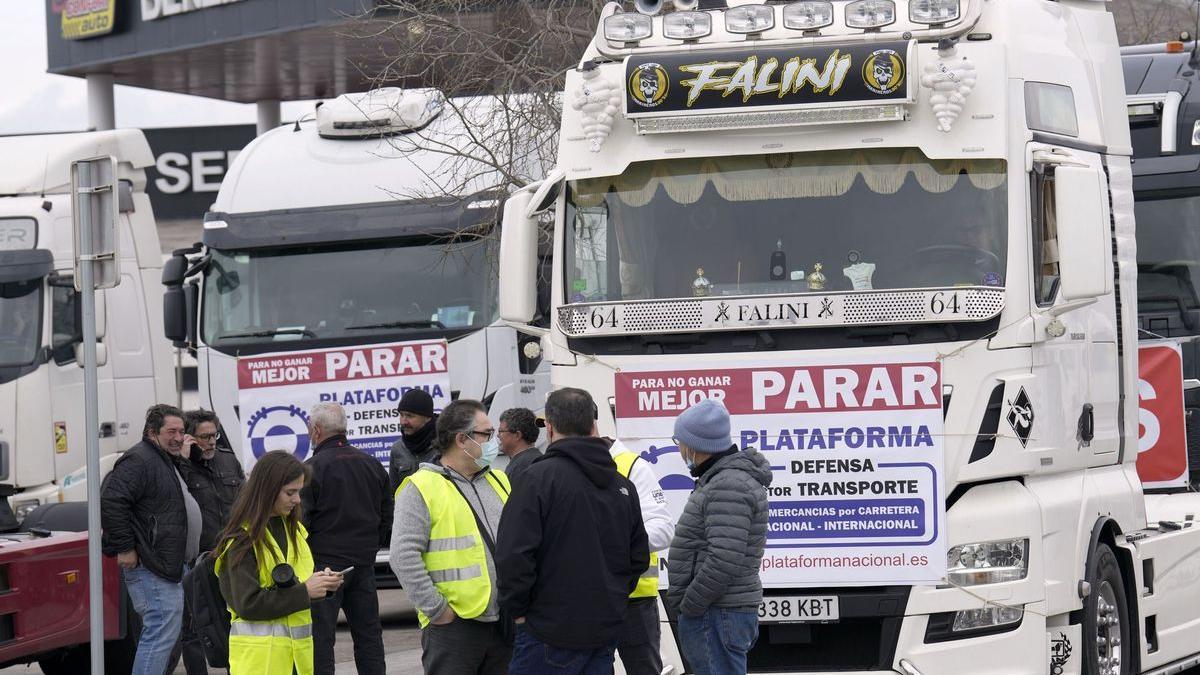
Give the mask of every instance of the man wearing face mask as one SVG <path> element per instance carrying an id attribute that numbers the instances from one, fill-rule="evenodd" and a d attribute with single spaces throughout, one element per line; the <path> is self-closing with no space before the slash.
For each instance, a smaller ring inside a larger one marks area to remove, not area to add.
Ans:
<path id="1" fill-rule="evenodd" d="M 436 445 L 440 452 L 440 464 L 425 463 L 403 482 L 396 496 L 394 523 L 390 547 L 390 565 L 417 611 L 421 631 L 423 672 L 438 675 L 500 675 L 507 673 L 512 652 L 498 606 L 494 549 L 502 512 L 511 488 L 506 474 L 489 467 L 500 451 L 495 429 L 480 402 L 462 399 L 448 405 L 437 420 Z"/>
<path id="2" fill-rule="evenodd" d="M 334 572 L 355 568 L 343 574 L 343 583 L 332 597 L 312 605 L 314 671 L 317 675 L 334 673 L 334 648 L 339 610 L 345 611 L 354 646 L 355 663 L 359 674 L 384 675 L 385 665 L 374 566 L 377 551 L 385 545 L 391 530 L 392 500 L 389 478 L 380 461 L 347 443 L 345 410 L 338 403 L 324 402 L 314 406 L 309 414 L 308 432 L 313 453 L 306 463 L 312 469 L 312 477 L 301 492 L 304 523 L 308 532 L 308 543 L 317 569 L 331 568 Z"/>

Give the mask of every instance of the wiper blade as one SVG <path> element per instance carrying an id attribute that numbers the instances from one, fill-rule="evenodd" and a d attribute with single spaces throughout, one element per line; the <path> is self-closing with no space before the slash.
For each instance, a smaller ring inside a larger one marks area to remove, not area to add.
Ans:
<path id="1" fill-rule="evenodd" d="M 316 338 L 317 334 L 310 330 L 303 328 L 281 328 L 277 329 L 221 335 L 222 339 L 244 338 L 265 337 L 272 337 L 282 335 L 301 335 L 305 337 Z"/>
<path id="2" fill-rule="evenodd" d="M 376 329 L 397 328 L 432 328 L 445 329 L 446 327 L 441 321 L 429 320 L 417 320 L 415 321 L 400 321 L 372 324 L 357 325 L 345 327 L 345 330 Z"/>

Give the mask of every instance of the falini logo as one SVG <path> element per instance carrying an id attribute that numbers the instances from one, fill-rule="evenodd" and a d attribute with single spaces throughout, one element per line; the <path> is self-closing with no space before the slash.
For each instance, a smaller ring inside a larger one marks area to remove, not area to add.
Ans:
<path id="1" fill-rule="evenodd" d="M 310 443 L 307 426 L 308 416 L 303 410 L 295 406 L 276 406 L 262 408 L 249 418 L 248 435 L 252 451 L 256 460 L 261 458 L 266 452 L 284 449 L 303 461 L 310 450 Z"/>

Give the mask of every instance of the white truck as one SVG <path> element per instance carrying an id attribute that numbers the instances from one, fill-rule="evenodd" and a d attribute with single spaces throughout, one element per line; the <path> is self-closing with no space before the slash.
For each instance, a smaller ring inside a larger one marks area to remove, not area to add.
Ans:
<path id="1" fill-rule="evenodd" d="M 600 430 L 642 450 L 677 510 L 693 485 L 670 436 L 674 416 L 696 400 L 719 397 L 732 412 L 735 441 L 763 451 L 774 469 L 758 641 L 748 654 L 749 672 L 1173 674 L 1200 662 L 1200 530 L 1192 526 L 1200 495 L 1186 492 L 1145 497 L 1134 465 L 1138 452 L 1137 295 L 1130 137 L 1116 33 L 1105 3 L 1092 0 L 871 0 L 770 3 L 716 0 L 663 13 L 657 2 L 640 2 L 636 13 L 610 2 L 578 68 L 568 72 L 558 168 L 542 182 L 512 195 L 504 208 L 500 316 L 523 331 L 541 333 L 553 385 L 584 387 L 601 401 Z M 552 323 L 547 329 L 526 325 L 536 310 L 533 275 L 539 213 L 554 216 Z M 663 654 L 673 673 L 688 672 L 675 638 L 676 617 L 663 609 Z"/>
<path id="2" fill-rule="evenodd" d="M 496 190 L 491 169 L 456 157 L 455 143 L 464 143 L 464 119 L 480 111 L 455 110 L 437 90 L 388 88 L 343 96 L 318 106 L 315 114 L 260 135 L 236 156 L 206 217 L 202 244 L 176 252 L 163 271 L 166 336 L 177 346 L 191 349 L 198 363 L 199 404 L 218 413 L 233 451 L 246 458 L 241 428 L 254 422 L 256 412 L 239 409 L 238 359 L 326 348 L 343 349 L 421 340 L 447 340 L 450 391 L 434 399 L 469 398 L 482 400 L 495 415 L 515 405 L 540 410 L 549 376 L 537 336 L 522 335 L 498 320 L 498 217 L 505 194 Z M 393 397 L 376 405 L 377 425 L 398 437 L 397 387 L 366 394 Z M 302 405 L 280 412 L 259 426 L 282 425 L 295 437 L 305 433 Z M 395 583 L 381 555 L 381 583 Z M 387 446 L 371 449 L 385 463 Z"/>
<path id="3" fill-rule="evenodd" d="M 517 405 L 540 405 L 536 378 L 547 379 L 534 338 L 523 337 L 497 320 L 497 216 L 503 195 L 477 191 L 485 176 L 452 174 L 458 170 L 436 138 L 461 125 L 438 91 L 388 88 L 343 96 L 319 106 L 315 115 L 262 134 L 236 156 L 205 219 L 203 244 L 176 252 L 164 276 L 168 338 L 197 354 L 200 405 L 216 412 L 227 427 L 233 450 L 240 451 L 237 370 L 237 357 L 327 347 L 359 346 L 407 340 L 447 339 L 452 396 L 484 400 L 496 413 Z"/>
<path id="4" fill-rule="evenodd" d="M 85 500 L 85 440 L 80 310 L 74 286 L 71 161 L 107 155 L 116 158 L 119 183 L 120 213 L 118 218 L 120 285 L 97 293 L 98 378 L 101 466 L 107 472 L 119 453 L 141 439 L 146 408 L 174 396 L 173 364 L 168 344 L 163 339 L 157 285 L 163 260 L 150 202 L 145 192 L 145 169 L 155 161 L 140 130 L 112 131 L 0 137 L 0 253 L 0 489 L 18 520 L 41 504 Z"/>

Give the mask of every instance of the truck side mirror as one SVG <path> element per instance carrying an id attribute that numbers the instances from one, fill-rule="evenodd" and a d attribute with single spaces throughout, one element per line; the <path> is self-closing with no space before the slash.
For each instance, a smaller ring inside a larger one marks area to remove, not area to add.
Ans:
<path id="1" fill-rule="evenodd" d="M 187 305 L 183 285 L 168 286 L 164 292 L 163 299 L 163 324 L 165 337 L 172 342 L 175 347 L 187 347 L 188 326 Z"/>
<path id="2" fill-rule="evenodd" d="M 534 196 L 530 190 L 522 190 L 509 196 L 504 205 L 501 241 L 499 258 L 502 263 L 500 267 L 499 292 L 500 315 L 503 320 L 518 323 L 530 323 L 536 314 L 536 301 L 538 260 L 537 256 L 538 228 L 536 217 L 527 213 Z"/>
<path id="3" fill-rule="evenodd" d="M 174 255 L 164 263 L 162 270 L 162 284 L 165 286 L 177 286 L 183 283 L 188 266 L 188 261 L 186 257 L 181 255 Z"/>
<path id="4" fill-rule="evenodd" d="M 1102 207 L 1105 196 L 1100 171 L 1092 167 L 1059 166 L 1054 169 L 1055 197 L 1055 219 L 1059 252 L 1060 278 L 1060 294 L 1065 301 L 1095 298 L 1112 292 L 1112 276 L 1109 266 L 1112 255 L 1110 228 Z"/>

